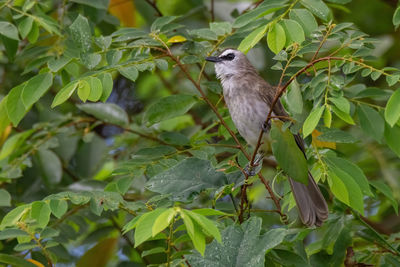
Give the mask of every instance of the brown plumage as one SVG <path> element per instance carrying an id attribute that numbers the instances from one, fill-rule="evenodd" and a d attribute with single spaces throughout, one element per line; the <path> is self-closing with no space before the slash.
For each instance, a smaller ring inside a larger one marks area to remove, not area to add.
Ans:
<path id="1" fill-rule="evenodd" d="M 223 88 L 224 97 L 234 123 L 239 132 L 242 136 L 251 146 L 255 147 L 257 143 L 258 137 L 268 114 L 271 105 L 276 93 L 277 88 L 270 85 L 261 77 L 242 52 L 232 49 L 226 49 L 217 57 L 208 57 L 207 60 L 215 63 L 215 68 L 217 76 L 221 81 Z M 289 178 L 289 182 L 298 208 L 301 221 L 308 226 L 320 226 L 327 218 L 329 213 L 327 204 L 311 174 L 309 172 L 309 181 L 307 186 L 294 180 Z M 272 116 L 288 116 L 286 112 L 278 100 L 273 110 Z M 262 154 L 268 152 L 269 146 L 268 134 L 264 134 L 263 143 L 259 151 Z M 305 157 L 305 149 L 303 140 L 300 135 L 295 135 L 294 137 L 297 144 L 303 152 Z"/>

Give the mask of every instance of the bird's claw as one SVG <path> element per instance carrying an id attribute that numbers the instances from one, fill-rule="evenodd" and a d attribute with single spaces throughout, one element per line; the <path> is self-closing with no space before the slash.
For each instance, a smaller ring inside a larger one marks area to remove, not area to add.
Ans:
<path id="1" fill-rule="evenodd" d="M 250 161 L 245 167 L 243 170 L 247 176 L 252 177 L 250 176 L 254 176 L 258 173 L 256 173 L 256 167 L 258 166 L 253 164 L 253 166 L 250 165 Z"/>

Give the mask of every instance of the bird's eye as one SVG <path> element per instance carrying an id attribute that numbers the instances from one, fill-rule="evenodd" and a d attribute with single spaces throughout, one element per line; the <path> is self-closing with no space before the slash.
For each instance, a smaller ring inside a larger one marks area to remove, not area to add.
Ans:
<path id="1" fill-rule="evenodd" d="M 221 57 L 223 60 L 229 60 L 230 61 L 234 59 L 235 57 L 236 56 L 232 53 L 230 53 Z"/>

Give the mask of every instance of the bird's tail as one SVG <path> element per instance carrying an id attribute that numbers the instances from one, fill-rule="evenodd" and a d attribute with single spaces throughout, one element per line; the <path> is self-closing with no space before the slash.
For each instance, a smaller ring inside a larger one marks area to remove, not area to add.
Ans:
<path id="1" fill-rule="evenodd" d="M 299 212 L 301 221 L 308 226 L 321 226 L 322 224 L 328 217 L 329 212 L 327 204 L 319 188 L 309 171 L 308 175 L 309 179 L 308 181 L 308 185 L 289 179 L 292 190 Z"/>

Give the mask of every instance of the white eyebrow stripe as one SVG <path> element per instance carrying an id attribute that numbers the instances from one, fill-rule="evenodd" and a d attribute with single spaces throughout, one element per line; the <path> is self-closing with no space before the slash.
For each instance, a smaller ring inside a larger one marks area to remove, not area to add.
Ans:
<path id="1" fill-rule="evenodd" d="M 230 49 L 229 49 L 225 51 L 219 56 L 225 56 L 231 53 L 234 53 L 234 51 Z"/>

